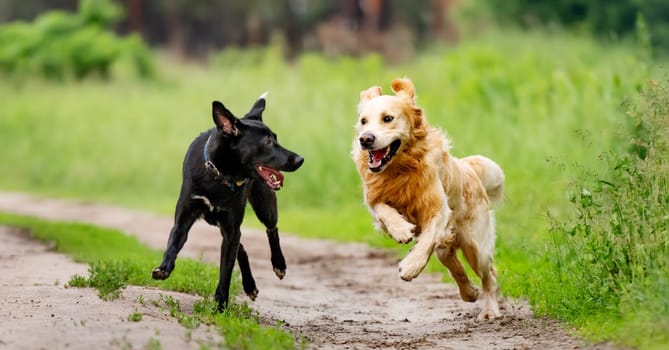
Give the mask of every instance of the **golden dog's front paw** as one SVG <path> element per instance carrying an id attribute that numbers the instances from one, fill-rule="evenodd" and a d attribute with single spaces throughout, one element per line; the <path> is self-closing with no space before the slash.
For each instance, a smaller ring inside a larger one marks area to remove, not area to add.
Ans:
<path id="1" fill-rule="evenodd" d="M 415 228 L 416 226 L 408 222 L 404 221 L 403 223 L 400 223 L 388 228 L 388 232 L 393 239 L 400 243 L 404 244 L 408 243 L 412 241 L 414 237 Z"/>
<path id="2" fill-rule="evenodd" d="M 427 261 L 423 259 L 418 259 L 410 255 L 402 260 L 399 264 L 399 275 L 402 280 L 406 281 L 410 281 L 418 276 L 423 269 L 426 265 Z"/>

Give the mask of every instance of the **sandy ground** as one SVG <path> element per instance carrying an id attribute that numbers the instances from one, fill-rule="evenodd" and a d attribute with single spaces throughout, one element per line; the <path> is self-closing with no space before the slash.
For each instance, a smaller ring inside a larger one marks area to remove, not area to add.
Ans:
<path id="1" fill-rule="evenodd" d="M 490 321 L 477 321 L 476 316 L 480 310 L 476 304 L 461 302 L 455 286 L 441 282 L 438 275 L 425 273 L 410 283 L 401 281 L 397 273 L 397 260 L 392 253 L 358 244 L 343 244 L 320 240 L 306 240 L 282 233 L 281 243 L 288 265 L 287 276 L 281 281 L 274 275 L 269 258 L 269 250 L 264 232 L 244 228 L 242 241 L 249 255 L 260 294 L 250 305 L 260 313 L 262 322 L 271 326 L 282 320 L 286 329 L 309 340 L 312 349 L 615 349 L 609 344 L 588 344 L 570 335 L 559 322 L 534 317 L 529 307 L 523 302 L 505 300 L 502 304 L 503 317 Z M 125 288 L 122 299 L 111 302 L 101 301 L 92 290 L 62 287 L 71 275 L 86 273 L 86 267 L 50 251 L 17 230 L 0 229 L 0 269 L 0 348 L 28 349 L 146 348 L 158 340 L 163 349 L 197 348 L 201 343 L 214 347 L 221 342 L 214 331 L 203 326 L 190 333 L 183 328 L 162 309 L 137 301 L 140 294 L 147 300 L 158 299 L 163 291 L 136 287 Z M 22 194 L 0 192 L 0 210 L 51 219 L 80 221 L 119 229 L 136 236 L 144 243 L 159 250 L 164 248 L 172 221 L 170 217 L 92 203 L 37 198 Z M 181 255 L 217 262 L 221 236 L 215 228 L 197 222 Z M 169 293 L 179 300 L 184 310 L 189 310 L 197 298 L 189 295 Z M 139 323 L 127 321 L 128 316 L 136 310 L 145 315 Z M 179 273 L 179 260 L 173 273 Z M 155 266 L 146 266 L 147 274 Z"/>

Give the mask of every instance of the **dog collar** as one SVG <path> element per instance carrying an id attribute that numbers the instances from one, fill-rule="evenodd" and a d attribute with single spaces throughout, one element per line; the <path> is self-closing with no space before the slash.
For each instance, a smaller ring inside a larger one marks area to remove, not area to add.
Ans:
<path id="1" fill-rule="evenodd" d="M 238 188 L 242 187 L 250 180 L 247 178 L 237 180 L 233 180 L 223 175 L 209 158 L 207 150 L 211 139 L 211 134 L 210 134 L 204 146 L 203 152 L 204 166 L 207 172 L 216 180 L 227 186 L 230 190 L 234 192 Z"/>

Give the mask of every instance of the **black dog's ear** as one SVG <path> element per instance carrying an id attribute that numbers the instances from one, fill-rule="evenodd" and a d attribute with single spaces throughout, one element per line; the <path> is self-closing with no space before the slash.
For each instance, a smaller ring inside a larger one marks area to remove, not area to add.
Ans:
<path id="1" fill-rule="evenodd" d="M 212 113 L 214 122 L 221 133 L 228 135 L 238 135 L 238 127 L 237 129 L 238 120 L 222 103 L 218 101 L 214 101 L 212 104 Z"/>
<path id="2" fill-rule="evenodd" d="M 258 99 L 254 104 L 250 111 L 243 117 L 246 118 L 253 119 L 257 120 L 262 121 L 262 113 L 264 112 L 266 105 L 266 97 L 268 93 L 269 92 L 264 92 Z"/>

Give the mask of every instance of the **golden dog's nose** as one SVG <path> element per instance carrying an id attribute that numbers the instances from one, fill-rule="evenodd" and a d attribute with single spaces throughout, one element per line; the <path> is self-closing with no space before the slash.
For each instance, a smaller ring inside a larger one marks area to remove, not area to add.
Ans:
<path id="1" fill-rule="evenodd" d="M 372 148 L 375 142 L 375 136 L 372 134 L 368 133 L 364 133 L 359 137 L 359 141 L 362 148 L 364 149 L 368 149 Z"/>

